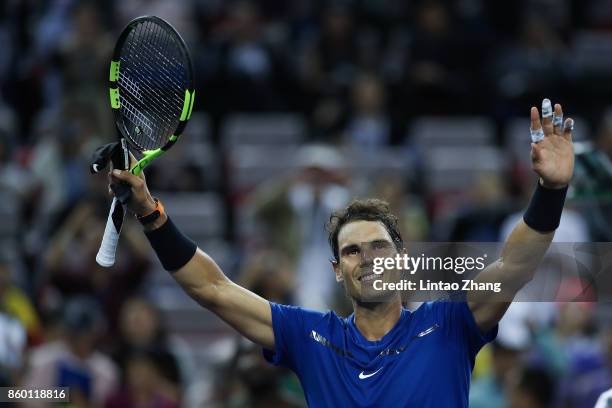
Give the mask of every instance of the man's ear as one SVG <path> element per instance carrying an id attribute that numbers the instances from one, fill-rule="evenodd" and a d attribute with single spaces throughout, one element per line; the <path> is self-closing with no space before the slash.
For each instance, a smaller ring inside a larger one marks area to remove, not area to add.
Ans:
<path id="1" fill-rule="evenodd" d="M 336 281 L 338 282 L 342 282 L 343 280 L 343 278 L 340 266 L 338 261 L 332 258 L 330 261 L 336 277 Z"/>

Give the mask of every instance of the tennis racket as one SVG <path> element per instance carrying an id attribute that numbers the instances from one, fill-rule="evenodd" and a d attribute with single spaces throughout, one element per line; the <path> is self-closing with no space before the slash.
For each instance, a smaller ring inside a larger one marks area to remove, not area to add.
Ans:
<path id="1" fill-rule="evenodd" d="M 110 66 L 110 101 L 122 150 L 112 158 L 113 166 L 125 170 L 129 168 L 134 175 L 139 175 L 145 167 L 172 147 L 184 130 L 192 112 L 195 95 L 193 84 L 193 70 L 189 52 L 182 38 L 172 26 L 161 18 L 153 16 L 145 16 L 134 19 L 127 25 L 120 35 L 115 47 Z M 97 263 L 105 268 L 114 265 L 116 250 L 125 214 L 124 207 L 131 195 L 130 187 L 125 184 L 116 184 L 111 186 L 115 194 L 100 247 L 96 259 Z M 130 149 L 140 158 L 136 164 L 130 168 L 129 153 Z"/>

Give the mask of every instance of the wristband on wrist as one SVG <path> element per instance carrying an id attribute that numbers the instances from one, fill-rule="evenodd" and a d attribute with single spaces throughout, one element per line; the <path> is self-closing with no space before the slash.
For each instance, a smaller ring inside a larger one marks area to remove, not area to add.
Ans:
<path id="1" fill-rule="evenodd" d="M 560 189 L 551 189 L 543 187 L 538 181 L 537 187 L 534 193 L 527 209 L 523 217 L 524 222 L 533 229 L 540 232 L 547 233 L 553 231 L 559 226 L 568 186 Z"/>
<path id="2" fill-rule="evenodd" d="M 145 234 L 165 270 L 171 272 L 175 271 L 179 269 L 189 262 L 194 255 L 197 249 L 197 245 L 187 237 L 177 228 L 168 216 L 166 222 L 160 227 L 154 230 L 149 231 L 145 231 Z"/>
<path id="3" fill-rule="evenodd" d="M 155 198 L 154 199 L 156 205 L 155 209 L 150 213 L 146 215 L 142 216 L 137 216 L 137 218 L 142 225 L 146 225 L 158 219 L 165 211 L 163 205 L 159 199 Z"/>

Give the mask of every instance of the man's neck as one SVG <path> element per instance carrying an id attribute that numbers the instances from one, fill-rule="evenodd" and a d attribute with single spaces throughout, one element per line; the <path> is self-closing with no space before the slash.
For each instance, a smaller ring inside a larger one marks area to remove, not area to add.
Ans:
<path id="1" fill-rule="evenodd" d="M 388 302 L 361 304 L 357 302 L 353 302 L 354 306 L 354 317 L 355 325 L 363 336 L 369 341 L 376 341 L 382 339 L 395 325 L 398 321 L 401 315 L 401 301 L 399 297 L 395 300 Z"/>

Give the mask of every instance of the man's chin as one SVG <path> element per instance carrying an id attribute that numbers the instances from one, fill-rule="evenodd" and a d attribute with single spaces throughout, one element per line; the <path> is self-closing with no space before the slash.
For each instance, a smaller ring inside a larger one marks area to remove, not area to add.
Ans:
<path id="1" fill-rule="evenodd" d="M 376 285 L 379 289 L 375 289 L 373 280 L 372 282 L 362 283 L 358 289 L 358 295 L 356 298 L 362 303 L 377 303 L 388 302 L 393 300 L 397 294 L 397 291 L 393 290 L 380 290 L 380 283 Z"/>

